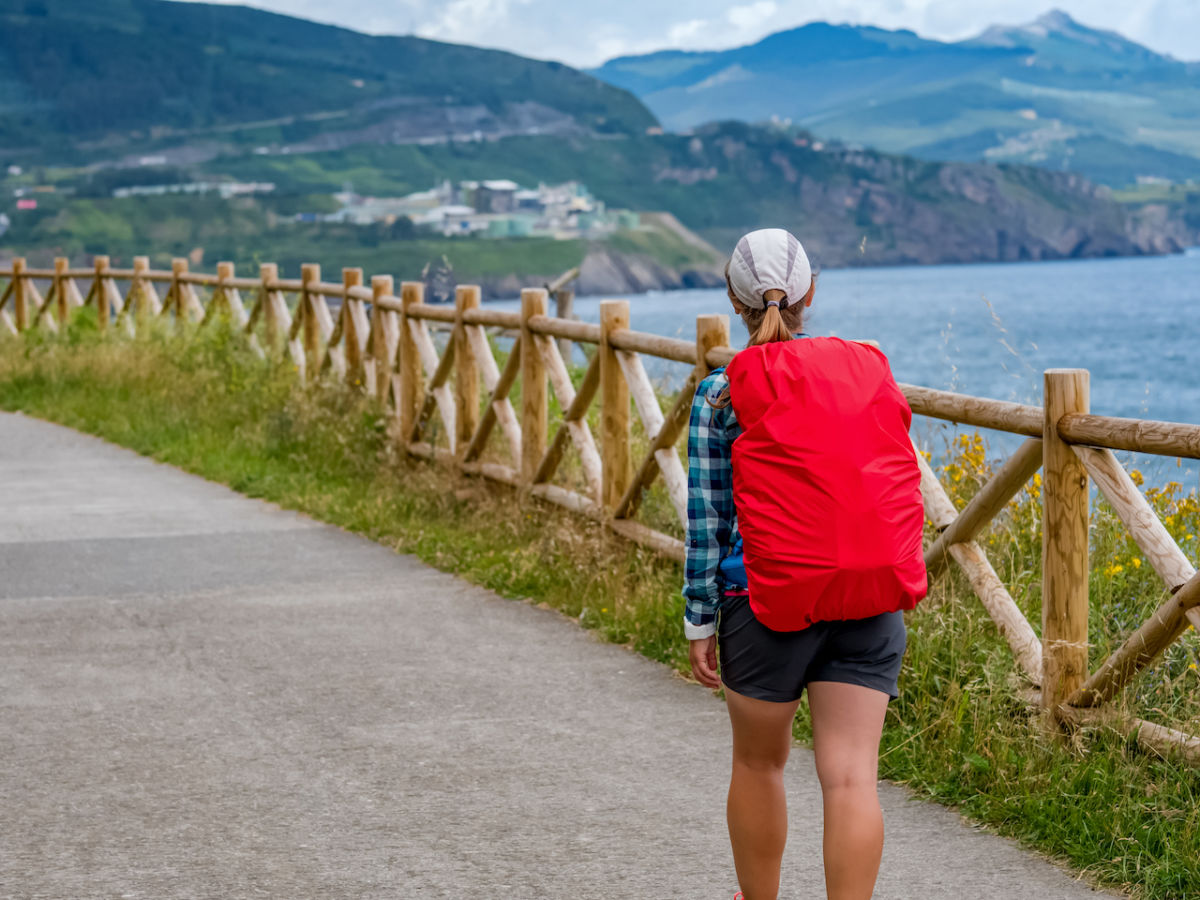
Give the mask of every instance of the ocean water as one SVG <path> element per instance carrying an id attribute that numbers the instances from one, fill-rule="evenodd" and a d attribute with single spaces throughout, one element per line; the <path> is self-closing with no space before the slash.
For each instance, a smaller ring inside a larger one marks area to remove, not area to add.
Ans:
<path id="1" fill-rule="evenodd" d="M 830 270 L 821 273 L 805 328 L 809 334 L 875 339 L 889 358 L 898 381 L 992 398 L 1041 404 L 1043 370 L 1061 367 L 1087 368 L 1091 375 L 1091 408 L 1098 414 L 1200 423 L 1200 249 L 1178 256 L 1050 262 Z M 687 290 L 629 295 L 632 329 L 693 340 L 696 315 L 731 311 L 723 290 Z M 1190 486 L 1196 485 L 1197 467 L 1185 461 L 1181 468 L 1139 457 L 1137 464 Z M 575 315 L 585 321 L 598 321 L 599 297 L 582 297 L 575 300 Z M 647 364 L 651 374 L 669 383 L 686 377 L 686 366 Z M 748 336 L 738 317 L 730 315 L 734 344 L 741 346 Z M 998 452 L 1012 445 L 1004 436 L 988 436 Z M 515 301 L 496 304 L 516 308 Z"/>

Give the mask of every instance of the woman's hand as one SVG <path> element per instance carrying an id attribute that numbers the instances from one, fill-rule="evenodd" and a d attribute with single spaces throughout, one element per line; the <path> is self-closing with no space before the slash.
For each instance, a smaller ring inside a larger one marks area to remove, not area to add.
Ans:
<path id="1" fill-rule="evenodd" d="M 720 680 L 717 674 L 717 665 L 716 636 L 712 635 L 705 638 L 690 641 L 689 655 L 693 674 L 697 681 L 706 687 L 715 689 L 720 687 Z"/>

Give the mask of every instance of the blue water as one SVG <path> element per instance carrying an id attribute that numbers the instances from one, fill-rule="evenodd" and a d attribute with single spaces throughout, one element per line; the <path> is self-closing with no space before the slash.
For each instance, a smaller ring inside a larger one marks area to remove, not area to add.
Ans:
<path id="1" fill-rule="evenodd" d="M 1053 262 L 830 270 L 822 272 L 805 327 L 807 333 L 878 340 L 899 381 L 993 398 L 1040 404 L 1044 368 L 1077 367 L 1090 370 L 1092 411 L 1100 414 L 1200 423 L 1200 251 L 1178 256 Z M 731 310 L 723 290 L 689 290 L 629 295 L 632 329 L 693 340 L 696 315 Z M 1138 463 L 1191 486 L 1196 483 L 1197 467 L 1186 463 L 1181 470 L 1139 458 Z M 576 316 L 597 322 L 600 297 L 582 297 L 575 300 Z M 685 377 L 686 367 L 648 366 L 656 376 L 670 382 Z M 734 345 L 742 345 L 748 336 L 738 317 L 731 315 Z M 1009 441 L 992 435 L 993 444 L 1002 449 Z M 515 309 L 515 301 L 497 304 Z"/>

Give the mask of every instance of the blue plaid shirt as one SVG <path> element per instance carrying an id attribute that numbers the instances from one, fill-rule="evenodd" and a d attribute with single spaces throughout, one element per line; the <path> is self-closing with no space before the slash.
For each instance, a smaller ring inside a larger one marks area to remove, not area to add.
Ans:
<path id="1" fill-rule="evenodd" d="M 687 639 L 694 640 L 708 637 L 716 632 L 716 613 L 721 600 L 724 583 L 720 565 L 739 542 L 732 486 L 731 446 L 741 431 L 732 406 L 714 407 L 709 399 L 715 400 L 728 384 L 724 369 L 717 369 L 699 383 L 692 405 L 689 424 L 687 529 L 684 596 L 686 600 L 684 628 Z"/>

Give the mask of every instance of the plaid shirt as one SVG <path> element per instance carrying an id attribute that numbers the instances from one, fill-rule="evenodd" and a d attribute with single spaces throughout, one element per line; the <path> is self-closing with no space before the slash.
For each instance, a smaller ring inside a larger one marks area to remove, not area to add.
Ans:
<path id="1" fill-rule="evenodd" d="M 720 563 L 737 541 L 737 526 L 732 487 L 731 445 L 741 431 L 731 403 L 719 408 L 708 402 L 708 398 L 716 399 L 729 383 L 723 369 L 717 369 L 701 381 L 694 397 L 689 421 L 687 530 L 684 596 L 686 600 L 684 628 L 687 639 L 694 640 L 708 637 L 716 632 L 716 613 L 722 597 L 722 586 L 719 570 Z"/>

